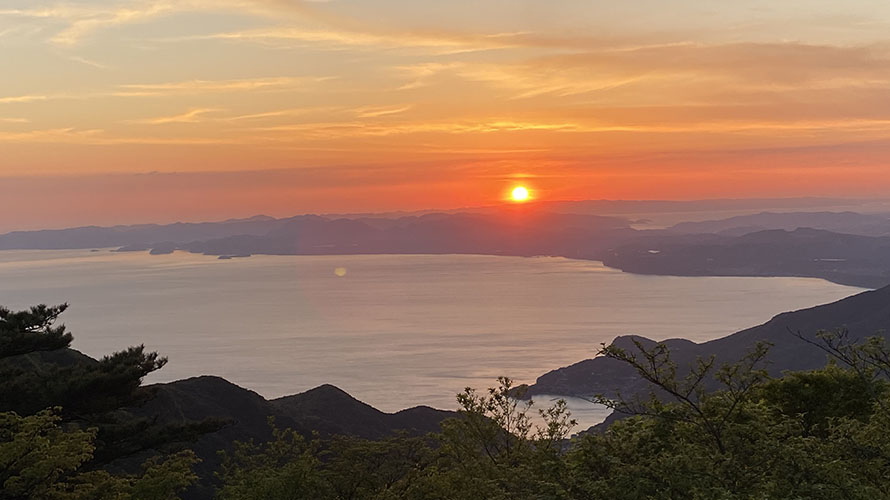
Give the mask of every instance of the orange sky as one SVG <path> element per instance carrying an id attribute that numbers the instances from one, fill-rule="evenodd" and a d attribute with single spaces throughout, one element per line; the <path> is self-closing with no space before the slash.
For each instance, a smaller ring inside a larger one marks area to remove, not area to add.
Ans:
<path id="1" fill-rule="evenodd" d="M 882 1 L 787 0 L 722 3 L 695 1 L 486 0 L 439 2 L 380 0 L 155 0 L 58 2 L 50 0 L 3 0 L 0 11 L 0 229 L 81 224 L 213 219 L 236 216 L 440 208 L 497 203 L 513 183 L 527 183 L 541 199 L 646 198 L 668 199 L 801 196 L 877 197 L 890 193 L 890 44 L 890 5 Z"/>

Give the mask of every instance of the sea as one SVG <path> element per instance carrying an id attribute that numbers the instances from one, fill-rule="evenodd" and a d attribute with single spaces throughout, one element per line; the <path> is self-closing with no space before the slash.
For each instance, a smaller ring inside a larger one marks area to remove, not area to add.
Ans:
<path id="1" fill-rule="evenodd" d="M 146 383 L 165 382 L 206 374 L 217 375 L 271 399 L 301 392 L 322 384 L 332 384 L 380 410 L 391 412 L 418 405 L 454 410 L 458 393 L 468 387 L 484 390 L 504 375 L 520 383 L 532 383 L 545 372 L 595 356 L 600 347 L 619 335 L 637 334 L 658 340 L 681 337 L 701 343 L 764 322 L 779 313 L 831 302 L 864 290 L 809 278 L 682 277 L 634 275 L 609 268 L 599 262 L 550 257 L 513 257 L 469 255 L 256 256 L 226 259 L 181 252 L 166 255 L 98 250 L 0 251 L 0 306 L 18 310 L 38 303 L 71 305 L 61 318 L 75 337 L 73 347 L 95 358 L 139 343 L 169 358 L 167 366 L 147 378 Z M 569 405 L 581 428 L 600 422 L 609 411 L 582 399 L 569 398 Z M 555 395 L 536 397 L 537 407 L 550 405 Z"/>

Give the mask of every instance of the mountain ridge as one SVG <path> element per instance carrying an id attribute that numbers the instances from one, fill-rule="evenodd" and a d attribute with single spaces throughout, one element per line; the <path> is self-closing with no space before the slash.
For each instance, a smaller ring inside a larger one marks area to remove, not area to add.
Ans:
<path id="1" fill-rule="evenodd" d="M 773 344 L 767 357 L 769 374 L 775 376 L 784 371 L 811 370 L 824 366 L 828 358 L 825 352 L 795 336 L 799 334 L 810 340 L 816 340 L 816 335 L 820 330 L 847 329 L 852 337 L 862 339 L 876 334 L 890 338 L 890 286 L 879 289 L 863 292 L 834 302 L 800 310 L 781 313 L 764 323 L 711 341 L 696 343 L 683 339 L 669 339 L 663 341 L 680 369 L 687 369 L 699 357 L 716 356 L 718 364 L 737 361 L 759 341 L 765 341 Z M 600 394 L 610 397 L 640 395 L 648 392 L 650 386 L 627 364 L 606 357 L 594 357 L 542 374 L 529 388 L 528 394 L 555 394 L 588 398 Z M 648 349 L 658 342 L 638 335 L 622 335 L 614 339 L 612 344 L 625 349 L 635 350 L 634 341 L 640 342 Z"/>
<path id="2" fill-rule="evenodd" d="M 218 223 L 126 226 L 9 233 L 0 237 L 0 249 L 42 249 L 118 247 L 118 251 L 148 251 L 152 254 L 167 254 L 179 250 L 224 258 L 253 255 L 472 254 L 515 256 L 551 256 L 602 261 L 605 265 L 631 273 L 686 276 L 788 276 L 821 278 L 841 284 L 871 288 L 890 284 L 890 237 L 840 233 L 818 228 L 798 227 L 796 221 L 818 222 L 828 217 L 834 225 L 852 219 L 866 226 L 880 222 L 882 217 L 843 212 L 829 216 L 824 213 L 777 214 L 765 212 L 752 217 L 769 218 L 775 226 L 795 226 L 793 230 L 777 228 L 741 233 L 689 233 L 675 230 L 641 230 L 633 228 L 629 220 L 618 217 L 541 211 L 533 206 L 509 206 L 490 213 L 432 213 L 399 217 L 334 218 L 308 214 L 279 220 L 263 216 Z"/>

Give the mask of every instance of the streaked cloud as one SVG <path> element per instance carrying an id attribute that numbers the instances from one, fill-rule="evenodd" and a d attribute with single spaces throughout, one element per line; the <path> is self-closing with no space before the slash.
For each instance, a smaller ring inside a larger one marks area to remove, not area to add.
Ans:
<path id="1" fill-rule="evenodd" d="M 99 69 L 108 69 L 108 66 L 104 64 L 79 56 L 68 56 L 69 60 L 90 66 Z"/>
<path id="2" fill-rule="evenodd" d="M 409 105 L 408 106 L 382 107 L 362 107 L 354 110 L 358 118 L 374 118 L 384 116 L 394 115 L 403 113 L 411 109 L 413 107 Z"/>
<path id="3" fill-rule="evenodd" d="M 200 108 L 196 109 L 192 109 L 183 113 L 175 115 L 152 118 L 133 120 L 132 123 L 148 124 L 153 125 L 160 125 L 174 123 L 196 123 L 202 121 L 205 117 L 205 115 L 218 112 L 223 110 L 216 108 Z"/>
<path id="4" fill-rule="evenodd" d="M 139 0 L 127 2 L 118 2 L 113 5 L 104 5 L 99 2 L 84 2 L 80 4 L 60 3 L 16 9 L 0 9 L 0 17 L 50 19 L 63 23 L 64 27 L 49 38 L 50 42 L 63 46 L 74 46 L 87 37 L 101 30 L 124 25 L 140 23 L 179 13 L 224 11 L 262 16 L 273 16 L 283 11 L 288 12 L 306 14 L 312 12 L 311 3 L 300 0 L 277 1 L 273 0 L 256 1 L 244 0 Z"/>
<path id="5" fill-rule="evenodd" d="M 574 39 L 538 38 L 525 33 L 504 33 L 480 34 L 440 31 L 441 32 L 377 31 L 336 27 L 332 29 L 319 29 L 300 27 L 284 27 L 220 33 L 178 38 L 171 41 L 198 40 L 220 40 L 232 42 L 246 42 L 279 47 L 316 45 L 324 47 L 397 48 L 428 48 L 432 54 L 445 55 L 476 51 L 543 46 L 549 47 L 577 48 L 586 42 L 594 43 L 593 39 Z"/>
<path id="6" fill-rule="evenodd" d="M 18 132 L 8 132 L 0 131 L 0 142 L 29 143 L 33 142 L 42 143 L 54 143 L 61 142 L 68 143 L 73 142 L 82 143 L 89 142 L 90 138 L 96 138 L 105 131 L 97 129 L 89 130 L 76 130 L 72 128 L 65 128 L 63 129 L 49 129 L 33 130 Z"/>
<path id="7" fill-rule="evenodd" d="M 117 96 L 149 96 L 179 94 L 213 93 L 220 92 L 281 90 L 298 88 L 307 84 L 322 82 L 331 78 L 275 77 L 239 79 L 231 80 L 194 80 L 173 82 L 130 84 L 120 85 L 119 90 L 111 94 Z"/>
<path id="8" fill-rule="evenodd" d="M 194 80 L 156 83 L 123 84 L 108 90 L 80 93 L 37 94 L 5 96 L 0 96 L 0 104 L 21 103 L 30 103 L 54 100 L 89 99 L 113 97 L 144 97 L 189 95 L 211 93 L 279 91 L 304 89 L 311 85 L 327 81 L 331 77 L 264 77 L 258 78 L 227 80 Z"/>
<path id="9" fill-rule="evenodd" d="M 36 94 L 34 95 L 26 95 L 10 96 L 0 97 L 0 104 L 13 103 L 27 103 L 31 102 L 44 101 L 52 99 L 59 97 L 55 95 L 40 95 Z"/>

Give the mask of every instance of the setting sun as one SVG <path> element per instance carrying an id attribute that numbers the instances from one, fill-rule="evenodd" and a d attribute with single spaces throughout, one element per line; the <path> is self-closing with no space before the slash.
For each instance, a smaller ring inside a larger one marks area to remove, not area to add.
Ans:
<path id="1" fill-rule="evenodd" d="M 528 189 L 522 186 L 518 186 L 513 189 L 511 195 L 513 200 L 519 202 L 526 201 L 529 197 L 529 193 Z"/>

